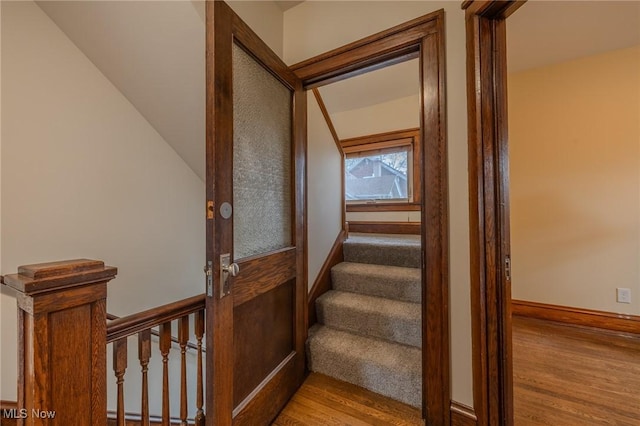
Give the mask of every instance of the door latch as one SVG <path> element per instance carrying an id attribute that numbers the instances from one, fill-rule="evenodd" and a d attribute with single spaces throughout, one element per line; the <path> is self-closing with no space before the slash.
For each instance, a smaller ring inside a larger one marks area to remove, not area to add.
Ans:
<path id="1" fill-rule="evenodd" d="M 207 261 L 207 264 L 204 269 L 205 274 L 206 278 L 206 292 L 208 297 L 212 297 L 213 295 L 213 283 L 212 279 L 213 273 L 213 268 L 212 261 Z"/>
<path id="2" fill-rule="evenodd" d="M 505 258 L 505 277 L 507 281 L 511 281 L 511 260 L 509 255 L 508 254 Z"/>
<path id="3" fill-rule="evenodd" d="M 231 293 L 231 286 L 229 280 L 229 276 L 234 277 L 239 273 L 239 266 L 235 263 L 231 263 L 230 256 L 229 252 L 220 256 L 220 297 L 221 299 Z"/>

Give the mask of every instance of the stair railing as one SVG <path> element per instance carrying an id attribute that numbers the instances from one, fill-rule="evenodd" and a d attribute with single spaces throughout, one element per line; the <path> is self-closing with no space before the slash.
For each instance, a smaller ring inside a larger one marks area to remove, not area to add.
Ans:
<path id="1" fill-rule="evenodd" d="M 203 339 L 205 331 L 205 296 L 201 295 L 108 321 L 106 310 L 107 283 L 117 275 L 117 269 L 95 260 L 79 259 L 67 261 L 21 266 L 16 274 L 3 276 L 3 284 L 15 290 L 18 307 L 18 407 L 21 415 L 17 420 L 18 425 L 89 425 L 105 426 L 109 424 L 123 425 L 130 420 L 148 426 L 152 420 L 163 425 L 178 424 L 205 425 L 204 400 Z M 129 336 L 137 336 L 138 356 L 141 372 L 141 413 L 132 415 L 125 412 L 124 384 Z M 158 418 L 149 414 L 149 395 L 148 370 L 152 349 L 152 334 L 156 334 L 162 361 L 162 415 Z M 170 418 L 169 372 L 168 359 L 174 341 L 180 349 L 180 418 Z M 194 418 L 187 419 L 187 366 L 186 355 L 188 350 L 195 350 L 197 358 L 196 375 L 196 413 Z M 113 419 L 107 420 L 107 384 L 106 360 L 108 343 L 112 345 L 113 366 L 117 388 L 117 408 Z M 195 344 L 190 340 L 191 317 L 193 321 Z M 177 323 L 177 338 L 171 335 L 172 322 Z"/>

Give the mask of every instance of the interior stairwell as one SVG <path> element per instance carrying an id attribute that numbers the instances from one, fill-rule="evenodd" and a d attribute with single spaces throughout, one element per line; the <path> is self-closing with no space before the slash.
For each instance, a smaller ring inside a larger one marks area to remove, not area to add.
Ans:
<path id="1" fill-rule="evenodd" d="M 421 247 L 419 236 L 351 235 L 344 243 L 344 261 L 331 269 L 332 289 L 317 299 L 316 304 L 318 323 L 310 329 L 307 344 L 309 369 L 364 388 L 415 407 L 421 407 L 422 372 L 421 341 Z"/>

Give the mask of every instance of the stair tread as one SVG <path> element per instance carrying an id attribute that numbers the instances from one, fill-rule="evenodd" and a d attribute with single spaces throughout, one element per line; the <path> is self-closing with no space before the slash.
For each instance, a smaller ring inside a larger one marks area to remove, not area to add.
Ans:
<path id="1" fill-rule="evenodd" d="M 310 329 L 307 345 L 309 353 L 309 365 L 310 369 L 363 387 L 403 402 L 416 406 L 420 406 L 421 378 L 421 369 L 422 363 L 421 350 L 417 348 L 374 338 L 362 336 L 321 325 L 316 325 Z"/>
<path id="2" fill-rule="evenodd" d="M 332 304 L 363 312 L 372 312 L 410 319 L 420 320 L 421 316 L 421 304 L 417 303 L 394 300 L 386 298 L 357 293 L 335 290 L 330 290 L 318 298 L 317 302 L 324 304 Z"/>
<path id="3" fill-rule="evenodd" d="M 332 290 L 319 297 L 317 301 L 317 311 L 319 322 L 337 329 L 348 331 L 365 336 L 369 336 L 416 347 L 421 347 L 421 304 L 401 301 L 355 293 Z"/>
<path id="4" fill-rule="evenodd" d="M 421 240 L 418 238 L 406 238 L 387 236 L 351 236 L 343 243 L 344 261 L 353 262 L 382 265 L 390 265 L 417 268 L 421 267 Z"/>
<path id="5" fill-rule="evenodd" d="M 409 302 L 420 303 L 421 299 L 421 269 L 417 268 L 349 262 L 343 262 L 334 266 L 331 271 L 333 288 L 337 290 L 366 294 Z"/>

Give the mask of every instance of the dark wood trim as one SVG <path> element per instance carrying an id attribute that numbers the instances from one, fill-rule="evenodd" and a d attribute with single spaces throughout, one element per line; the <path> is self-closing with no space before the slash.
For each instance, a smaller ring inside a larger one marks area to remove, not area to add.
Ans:
<path id="1" fill-rule="evenodd" d="M 332 288 L 331 279 L 331 269 L 336 265 L 344 260 L 343 247 L 344 240 L 347 238 L 347 233 L 345 230 L 341 230 L 338 235 L 321 268 L 309 292 L 308 301 L 308 323 L 309 327 L 313 326 L 317 321 L 316 310 L 316 301 L 320 296 L 328 291 Z"/>
<path id="2" fill-rule="evenodd" d="M 318 89 L 314 88 L 312 91 L 320 109 L 334 141 L 339 152 L 344 156 L 344 154 L 340 140 L 338 136 L 335 128 L 328 112 L 325 104 Z"/>
<path id="3" fill-rule="evenodd" d="M 141 415 L 138 413 L 124 413 L 125 426 L 142 426 L 143 424 Z M 117 426 L 117 420 L 116 422 L 117 413 L 111 410 L 107 412 L 107 426 Z M 151 415 L 153 416 L 149 416 L 149 426 L 159 426 L 163 425 L 162 416 L 155 416 Z M 181 418 L 171 417 L 169 421 L 169 425 L 181 425 Z M 191 425 L 196 423 L 194 419 L 187 419 L 187 424 Z"/>
<path id="4" fill-rule="evenodd" d="M 422 329 L 423 353 L 423 413 L 427 424 L 450 424 L 450 351 L 449 328 L 449 238 L 447 129 L 446 105 L 444 12 L 441 10 L 436 21 L 436 32 L 422 38 L 420 49 L 421 112 L 422 162 L 422 199 L 424 206 L 421 212 L 423 265 L 422 308 L 423 325 Z"/>
<path id="5" fill-rule="evenodd" d="M 352 146 L 363 145 L 365 144 L 382 142 L 399 139 L 419 137 L 420 128 L 413 128 L 409 129 L 387 132 L 376 134 L 344 139 L 340 140 L 340 144 L 345 147 Z"/>
<path id="6" fill-rule="evenodd" d="M 580 326 L 592 327 L 610 331 L 640 335 L 640 316 L 579 308 L 534 302 L 519 300 L 512 300 L 511 305 L 513 315 L 539 319 Z"/>
<path id="7" fill-rule="evenodd" d="M 412 183 L 412 192 L 413 200 L 409 203 L 381 203 L 359 204 L 347 204 L 346 209 L 347 212 L 391 211 L 420 211 L 421 207 L 422 193 L 422 177 L 423 173 L 421 157 L 422 157 L 423 143 L 420 137 L 420 128 L 413 128 L 401 130 L 369 135 L 341 140 L 340 143 L 344 151 L 348 151 L 348 148 L 361 147 L 361 151 L 366 151 L 368 145 L 394 141 L 409 140 L 412 147 L 413 170 Z"/>
<path id="8" fill-rule="evenodd" d="M 411 203 L 373 203 L 369 204 L 346 204 L 346 212 L 369 212 L 398 211 L 421 211 L 421 204 Z"/>
<path id="9" fill-rule="evenodd" d="M 423 16 L 317 56 L 291 66 L 294 71 L 305 83 L 305 88 L 317 87 L 397 63 L 418 57 L 420 40 L 424 37 L 437 31 L 437 21 L 442 11 L 441 10 Z"/>
<path id="10" fill-rule="evenodd" d="M 17 425 L 17 419 L 9 416 L 5 416 L 5 410 L 17 410 L 19 406 L 17 402 L 15 401 L 0 400 L 0 423 L 4 426 L 12 426 Z"/>
<path id="11" fill-rule="evenodd" d="M 422 164 L 422 199 L 425 207 L 422 211 L 421 222 L 425 224 L 422 234 L 422 242 L 424 258 L 423 279 L 423 401 L 422 414 L 427 424 L 437 426 L 450 424 L 449 305 L 449 282 L 448 205 L 445 70 L 444 9 L 429 14 L 313 58 L 293 66 L 294 71 L 303 81 L 305 88 L 316 87 L 416 57 L 420 57 L 421 95 L 421 117 L 420 122 L 423 151 L 420 160 Z"/>
<path id="12" fill-rule="evenodd" d="M 452 400 L 450 409 L 451 411 L 451 426 L 477 426 L 477 418 L 473 408 L 467 406 Z"/>
<path id="13" fill-rule="evenodd" d="M 213 288 L 206 302 L 207 322 L 210 326 L 206 334 L 207 349 L 206 412 L 214 414 L 207 417 L 207 422 L 220 426 L 246 421 L 250 424 L 265 423 L 273 419 L 286 400 L 302 382 L 304 378 L 307 305 L 307 268 L 305 252 L 307 248 L 306 139 L 306 118 L 307 96 L 301 81 L 285 63 L 222 1 L 206 2 L 206 135 L 206 188 L 207 202 L 214 205 L 214 213 L 221 204 L 233 201 L 232 165 L 228 160 L 233 157 L 233 87 L 232 46 L 239 46 L 291 91 L 293 103 L 291 190 L 293 194 L 291 206 L 292 222 L 291 242 L 295 249 L 295 279 L 290 281 L 293 292 L 293 346 L 291 355 L 284 364 L 269 373 L 264 381 L 249 390 L 249 394 L 242 402 L 234 400 L 236 390 L 242 389 L 236 374 L 239 370 L 228 367 L 234 364 L 237 339 L 234 334 L 242 331 L 234 317 L 234 295 L 220 298 L 222 282 L 218 279 L 221 269 L 221 254 L 233 252 L 233 222 L 215 214 L 206 221 L 207 259 L 213 266 Z M 257 352 L 250 352 L 251 359 L 259 364 L 262 360 Z M 260 322 L 261 327 L 268 328 L 271 324 Z M 274 303 L 289 303 L 279 299 Z M 284 339 L 275 343 L 285 345 Z M 247 381 L 247 386 L 255 386 Z"/>
<path id="14" fill-rule="evenodd" d="M 205 294 L 199 295 L 130 315 L 109 321 L 107 327 L 107 343 L 126 337 L 162 324 L 205 309 Z"/>
<path id="15" fill-rule="evenodd" d="M 349 228 L 350 232 L 361 233 L 396 234 L 419 235 L 421 234 L 421 222 L 379 222 L 357 221 L 349 221 Z"/>
<path id="16" fill-rule="evenodd" d="M 312 90 L 319 107 L 332 136 L 337 149 L 341 157 L 341 206 L 342 216 L 341 221 L 342 225 L 342 229 L 345 229 L 346 217 L 345 187 L 345 155 L 335 128 L 318 89 L 314 88 Z"/>
<path id="17" fill-rule="evenodd" d="M 509 225 L 506 65 L 506 18 L 525 2 L 473 0 L 462 3 L 466 13 L 468 116 L 471 291 L 474 401 L 474 406 L 479 426 L 513 425 L 513 396 L 512 373 L 510 285 L 505 273 L 505 259 L 510 256 Z"/>

